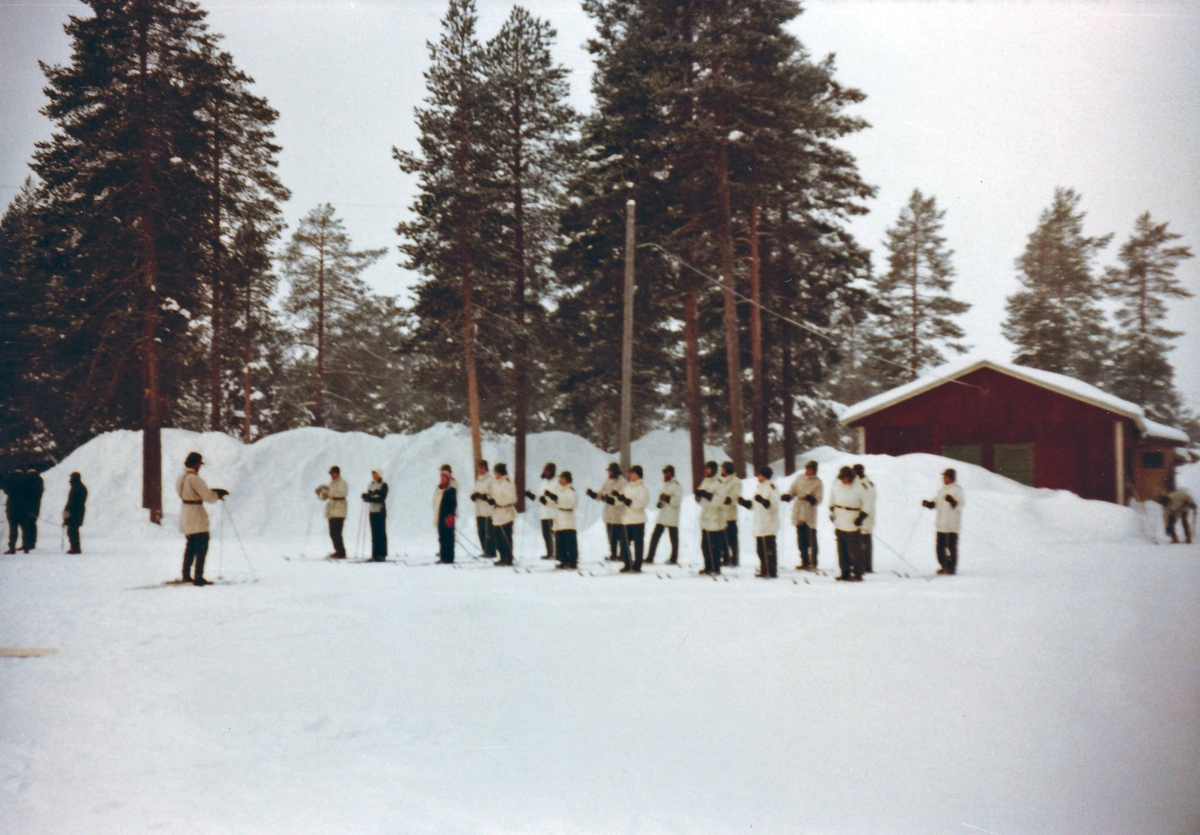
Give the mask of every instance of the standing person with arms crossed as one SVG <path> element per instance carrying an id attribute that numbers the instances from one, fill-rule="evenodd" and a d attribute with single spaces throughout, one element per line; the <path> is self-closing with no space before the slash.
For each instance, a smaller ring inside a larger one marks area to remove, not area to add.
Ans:
<path id="1" fill-rule="evenodd" d="M 382 479 L 381 471 L 377 469 L 371 472 L 372 480 L 368 487 L 367 491 L 362 494 L 362 499 L 368 506 L 368 517 L 370 525 L 372 553 L 371 557 L 372 561 L 386 561 L 388 550 L 386 526 L 387 519 L 386 508 L 386 499 L 389 491 L 388 486 Z"/>
<path id="2" fill-rule="evenodd" d="M 933 500 L 922 501 L 924 507 L 936 510 L 935 526 L 936 530 L 936 548 L 939 565 L 938 574 L 949 575 L 956 575 L 958 556 L 958 538 L 961 527 L 962 511 L 965 501 L 965 494 L 961 486 L 956 483 L 956 469 L 948 468 L 942 473 L 943 485 Z"/>
<path id="3" fill-rule="evenodd" d="M 657 547 L 664 530 L 669 534 L 671 555 L 667 562 L 670 566 L 678 564 L 678 555 L 679 535 L 678 528 L 682 498 L 682 488 L 675 476 L 675 467 L 669 464 L 663 468 L 663 484 L 657 499 L 656 506 L 660 511 L 652 534 L 646 563 L 654 563 Z"/>
<path id="4" fill-rule="evenodd" d="M 760 566 L 756 576 L 767 578 L 777 578 L 777 539 L 780 503 L 778 490 L 772 480 L 773 472 L 769 465 L 757 468 L 756 475 L 757 484 L 753 500 L 738 498 L 739 505 L 753 511 L 753 529 Z"/>
<path id="5" fill-rule="evenodd" d="M 555 504 L 554 530 L 555 534 L 555 551 L 558 561 L 555 568 L 562 569 L 576 569 L 578 565 L 578 547 L 575 514 L 579 496 L 573 486 L 573 475 L 568 471 L 564 471 L 559 475 L 557 491 L 551 496 Z"/>
<path id="6" fill-rule="evenodd" d="M 792 510 L 792 523 L 796 527 L 798 548 L 801 560 L 796 569 L 814 571 L 818 568 L 817 506 L 823 501 L 823 483 L 817 475 L 818 462 L 810 460 L 805 465 L 804 472 L 796 477 L 788 491 L 781 497 L 783 502 L 797 501 Z"/>
<path id="7" fill-rule="evenodd" d="M 183 503 L 179 520 L 179 530 L 187 537 L 182 567 L 182 582 L 204 587 L 210 583 L 203 576 L 209 542 L 209 517 L 203 506 L 205 502 L 211 503 L 224 499 L 229 492 L 221 488 L 210 489 L 198 473 L 204 462 L 200 452 L 190 452 L 184 462 L 185 469 L 177 481 L 177 493 Z"/>
<path id="8" fill-rule="evenodd" d="M 326 503 L 324 512 L 327 519 L 329 532 L 334 551 L 328 556 L 332 559 L 346 559 L 346 553 L 343 536 L 344 524 L 348 513 L 347 498 L 349 490 L 347 482 L 341 478 L 340 467 L 334 465 L 329 470 L 330 480 L 328 484 L 319 486 L 315 491 L 318 498 Z"/>
<path id="9" fill-rule="evenodd" d="M 483 555 L 493 560 L 496 556 L 496 550 L 492 527 L 492 506 L 488 501 L 488 495 L 494 479 L 491 474 L 487 460 L 479 460 L 476 465 L 476 478 L 470 498 L 474 503 L 476 518 L 477 533 Z"/>

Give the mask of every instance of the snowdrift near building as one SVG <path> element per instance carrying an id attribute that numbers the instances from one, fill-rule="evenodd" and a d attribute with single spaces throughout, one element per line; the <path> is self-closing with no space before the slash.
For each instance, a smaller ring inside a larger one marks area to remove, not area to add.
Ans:
<path id="1" fill-rule="evenodd" d="M 199 450 L 207 462 L 202 473 L 211 485 L 230 489 L 229 508 L 243 537 L 289 540 L 316 535 L 323 526 L 313 489 L 327 480 L 328 467 L 337 463 L 350 484 L 352 502 L 347 531 L 354 531 L 363 505 L 355 499 L 366 487 L 371 469 L 380 468 L 391 488 L 388 507 L 391 534 L 424 547 L 434 541 L 431 499 L 440 465 L 451 463 L 461 488 L 460 513 L 469 532 L 472 513 L 465 497 L 472 483 L 469 431 L 461 426 L 442 424 L 413 435 L 375 436 L 308 427 L 277 434 L 247 446 L 224 434 L 167 430 L 163 432 L 164 536 L 174 538 L 180 505 L 173 489 L 187 451 Z M 1068 492 L 1028 488 L 980 468 L 931 455 L 856 456 L 823 447 L 801 456 L 798 462 L 818 459 L 822 478 L 828 486 L 841 465 L 862 461 L 879 490 L 877 539 L 884 555 L 928 550 L 922 536 L 932 530 L 932 514 L 923 514 L 919 502 L 935 493 L 945 466 L 956 466 L 967 497 L 963 560 L 1018 554 L 1023 544 L 1059 540 L 1104 541 L 1149 535 L 1149 516 L 1103 502 L 1084 500 Z M 154 535 L 140 501 L 141 433 L 121 430 L 97 437 L 45 474 L 47 489 L 42 518 L 53 524 L 65 500 L 68 473 L 78 470 L 91 491 L 85 535 L 137 529 L 137 536 Z M 544 462 L 551 461 L 573 473 L 578 490 L 599 486 L 612 455 L 573 434 L 554 431 L 529 436 L 527 484 L 536 485 Z M 660 483 L 662 466 L 672 462 L 684 487 L 691 486 L 687 433 L 656 431 L 633 443 L 632 458 L 644 467 L 652 496 Z M 603 549 L 599 503 L 583 500 L 578 515 L 583 547 Z M 684 550 L 694 545 L 698 509 L 689 496 L 684 503 L 681 525 Z M 537 511 L 531 508 L 517 529 L 518 558 L 523 545 L 536 549 Z M 492 437 L 485 441 L 484 453 L 490 462 L 511 461 L 512 438 Z M 743 553 L 752 550 L 749 511 L 743 511 Z M 826 555 L 833 555 L 832 531 L 823 523 L 821 533 Z M 795 548 L 787 521 L 781 527 L 785 555 Z M 791 483 L 779 461 L 773 466 L 781 491 Z M 706 459 L 724 459 L 720 448 L 710 447 Z M 742 492 L 752 496 L 754 479 L 746 478 Z"/>

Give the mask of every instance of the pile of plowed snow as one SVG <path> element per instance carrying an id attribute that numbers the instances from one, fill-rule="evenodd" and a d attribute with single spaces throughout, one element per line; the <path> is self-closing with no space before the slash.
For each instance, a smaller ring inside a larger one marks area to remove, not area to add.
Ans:
<path id="1" fill-rule="evenodd" d="M 412 435 L 375 436 L 308 427 L 277 434 L 247 446 L 224 434 L 168 430 L 163 432 L 164 536 L 178 537 L 175 531 L 180 505 L 173 489 L 188 451 L 201 451 L 206 463 L 202 473 L 210 484 L 231 490 L 228 505 L 242 536 L 287 541 L 319 536 L 323 526 L 313 488 L 327 481 L 329 466 L 339 464 L 352 492 L 348 532 L 356 530 L 363 505 L 354 500 L 366 487 L 371 469 L 380 469 L 389 485 L 389 530 L 392 537 L 426 549 L 434 542 L 431 500 L 441 464 L 451 464 L 462 488 L 460 511 L 467 532 L 473 531 L 472 511 L 466 498 L 472 481 L 469 431 L 465 427 L 442 424 Z M 1068 492 L 1028 488 L 978 467 L 930 455 L 856 456 L 823 446 L 800 457 L 817 460 L 827 489 L 840 465 L 861 461 L 878 487 L 877 554 L 925 552 L 932 532 L 932 512 L 923 511 L 919 502 L 937 492 L 943 468 L 956 465 L 967 496 L 963 556 L 1018 555 L 1030 543 L 1062 540 L 1105 541 L 1150 535 L 1152 513 L 1143 514 L 1108 503 L 1084 500 Z M 141 439 L 139 432 L 123 431 L 102 435 L 79 449 L 45 475 L 47 489 L 42 518 L 53 523 L 65 500 L 68 473 L 79 470 L 90 491 L 85 535 L 155 535 L 141 507 L 140 484 Z M 529 435 L 527 485 L 536 487 L 545 461 L 573 472 L 579 493 L 601 484 L 607 464 L 616 457 L 577 436 L 558 431 Z M 684 431 L 657 431 L 633 443 L 632 459 L 644 467 L 652 497 L 660 484 L 662 465 L 674 463 L 681 483 L 690 485 L 688 438 Z M 583 499 L 578 515 L 583 546 L 603 549 L 600 504 Z M 517 527 L 518 558 L 538 548 L 537 511 L 531 507 Z M 689 496 L 684 503 L 681 525 L 684 549 L 694 547 L 698 523 L 696 506 Z M 484 455 L 492 462 L 512 462 L 512 438 L 492 437 L 484 442 Z M 794 550 L 787 507 L 781 527 L 785 556 Z M 752 549 L 750 512 L 742 510 L 742 549 Z M 821 536 L 826 555 L 832 556 L 832 533 L 822 514 Z M 777 461 L 775 479 L 783 491 L 790 482 Z M 719 448 L 709 447 L 705 458 L 719 460 L 726 456 Z M 744 480 L 744 495 L 752 495 L 754 479 Z"/>

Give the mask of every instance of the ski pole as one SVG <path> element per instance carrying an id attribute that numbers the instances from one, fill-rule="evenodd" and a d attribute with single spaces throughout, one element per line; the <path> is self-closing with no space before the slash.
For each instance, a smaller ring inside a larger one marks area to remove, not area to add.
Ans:
<path id="1" fill-rule="evenodd" d="M 235 523 L 233 516 L 226 503 L 222 499 L 222 505 L 236 539 L 242 552 L 253 579 L 257 581 L 257 576 Z"/>
<path id="2" fill-rule="evenodd" d="M 883 539 L 879 537 L 880 542 L 891 551 L 906 564 L 912 568 L 924 579 L 928 582 L 932 582 L 929 576 L 925 575 L 922 571 L 906 559 L 904 555 L 899 552 Z M 923 516 L 923 513 L 917 515 L 916 521 L 913 526 L 904 550 L 907 551 L 911 545 L 914 536 Z"/>

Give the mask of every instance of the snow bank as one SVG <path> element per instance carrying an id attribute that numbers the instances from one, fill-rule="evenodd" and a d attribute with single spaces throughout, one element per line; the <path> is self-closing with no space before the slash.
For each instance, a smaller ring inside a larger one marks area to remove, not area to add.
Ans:
<path id="1" fill-rule="evenodd" d="M 146 521 L 140 498 L 140 432 L 110 432 L 83 446 L 45 475 L 47 490 L 42 519 L 54 524 L 65 501 L 68 473 L 79 470 L 90 490 L 87 533 L 148 529 L 139 535 L 174 537 L 180 505 L 173 488 L 188 451 L 201 451 L 206 463 L 203 473 L 209 484 L 231 490 L 228 508 L 242 536 L 283 540 L 314 537 L 323 527 L 321 503 L 313 496 L 314 487 L 325 482 L 330 465 L 339 465 L 352 490 L 348 535 L 355 534 L 363 505 L 353 499 L 366 488 L 371 469 L 379 468 L 390 485 L 389 527 L 393 534 L 416 539 L 422 548 L 434 540 L 431 500 L 440 465 L 450 463 L 466 495 L 472 482 L 469 431 L 463 426 L 442 424 L 413 435 L 376 436 L 308 428 L 276 434 L 248 446 L 224 434 L 168 430 L 163 433 L 164 524 L 160 534 Z M 1084 500 L 1068 492 L 1028 488 L 976 466 L 931 455 L 857 456 L 822 447 L 803 454 L 798 461 L 818 460 L 822 479 L 829 485 L 841 465 L 862 462 L 879 489 L 879 522 L 875 535 L 885 552 L 908 556 L 913 543 L 932 539 L 932 513 L 922 511 L 920 501 L 936 493 L 944 467 L 955 466 L 967 495 L 966 526 L 973 544 L 966 552 L 1055 540 L 1106 541 L 1143 535 L 1143 521 L 1132 511 L 1107 503 Z M 599 486 L 613 455 L 572 434 L 554 431 L 529 436 L 527 484 L 537 486 L 543 464 L 550 461 L 573 472 L 578 490 Z M 684 431 L 656 431 L 633 443 L 632 457 L 643 466 L 652 492 L 658 487 L 662 465 L 674 463 L 680 482 L 690 485 L 688 438 Z M 517 526 L 518 551 L 537 548 L 537 513 L 531 510 Z M 512 461 L 512 438 L 488 437 L 483 452 L 490 462 Z M 579 509 L 579 527 L 585 539 L 599 526 L 600 504 L 584 500 Z M 697 509 L 690 497 L 685 500 L 681 525 L 686 548 L 697 526 Z M 751 548 L 749 512 L 743 511 L 743 549 Z M 775 462 L 776 481 L 784 491 L 790 483 L 781 462 Z M 832 532 L 824 524 L 821 533 L 826 548 L 833 548 Z M 709 447 L 705 459 L 723 460 L 722 449 Z M 744 495 L 752 495 L 754 479 L 745 479 Z M 464 521 L 470 531 L 471 513 L 463 506 Z M 791 536 L 786 521 L 781 534 Z"/>

